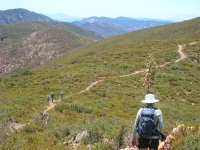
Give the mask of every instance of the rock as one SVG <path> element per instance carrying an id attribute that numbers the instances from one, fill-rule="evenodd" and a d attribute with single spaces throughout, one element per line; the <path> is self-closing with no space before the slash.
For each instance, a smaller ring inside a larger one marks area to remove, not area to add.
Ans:
<path id="1" fill-rule="evenodd" d="M 76 143 L 80 143 L 83 138 L 87 136 L 88 136 L 88 135 L 87 131 L 83 131 L 79 133 L 78 133 L 75 138 Z"/>

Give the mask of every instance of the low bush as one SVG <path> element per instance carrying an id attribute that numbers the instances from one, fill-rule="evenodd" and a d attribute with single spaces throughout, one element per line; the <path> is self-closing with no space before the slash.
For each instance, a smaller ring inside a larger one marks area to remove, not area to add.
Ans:
<path id="1" fill-rule="evenodd" d="M 35 125 L 31 123 L 27 125 L 23 128 L 23 130 L 24 132 L 29 133 L 41 132 L 45 129 L 43 128 Z"/>
<path id="2" fill-rule="evenodd" d="M 62 102 L 60 103 L 55 106 L 55 110 L 61 112 L 61 113 L 66 110 L 69 109 L 70 109 L 70 104 L 64 103 Z"/>
<path id="3" fill-rule="evenodd" d="M 120 63 L 119 68 L 123 68 L 124 69 L 128 68 L 128 64 L 121 64 Z"/>
<path id="4" fill-rule="evenodd" d="M 67 127 L 63 126 L 63 127 L 58 128 L 53 131 L 52 134 L 56 136 L 55 137 L 59 140 L 63 139 L 64 138 L 65 138 L 70 135 L 70 129 Z"/>
<path id="5" fill-rule="evenodd" d="M 84 106 L 83 104 L 79 103 L 72 103 L 70 107 L 70 109 L 79 113 L 89 113 L 89 114 L 93 111 L 91 106 Z"/>

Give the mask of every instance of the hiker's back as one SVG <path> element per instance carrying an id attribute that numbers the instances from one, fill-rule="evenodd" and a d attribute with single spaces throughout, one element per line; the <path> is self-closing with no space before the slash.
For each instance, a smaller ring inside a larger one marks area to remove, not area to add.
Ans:
<path id="1" fill-rule="evenodd" d="M 132 142 L 132 146 L 136 146 L 138 140 L 138 148 L 141 149 L 158 149 L 159 141 L 159 131 L 161 131 L 164 127 L 163 123 L 162 114 L 161 110 L 157 109 L 153 107 L 154 103 L 158 102 L 159 100 L 155 98 L 154 94 L 153 94 L 150 93 L 145 95 L 145 100 L 144 98 L 141 102 L 146 104 L 146 107 L 144 108 L 139 109 L 139 110 L 137 113 L 133 128 L 133 135 Z M 138 132 L 138 138 L 137 136 L 136 132 L 137 134 Z"/>
<path id="2" fill-rule="evenodd" d="M 64 95 L 64 92 L 61 92 L 60 95 L 62 99 Z"/>
<path id="3" fill-rule="evenodd" d="M 137 131 L 140 138 L 149 138 L 152 134 L 154 131 L 156 127 L 155 123 L 154 125 L 155 116 L 155 112 L 156 108 L 152 107 L 144 107 L 141 111 L 141 112 L 137 125 Z"/>
<path id="4" fill-rule="evenodd" d="M 50 95 L 47 95 L 47 101 L 49 102 L 50 99 Z"/>
<path id="5" fill-rule="evenodd" d="M 51 93 L 51 97 L 53 98 L 54 97 L 54 93 L 52 91 Z"/>

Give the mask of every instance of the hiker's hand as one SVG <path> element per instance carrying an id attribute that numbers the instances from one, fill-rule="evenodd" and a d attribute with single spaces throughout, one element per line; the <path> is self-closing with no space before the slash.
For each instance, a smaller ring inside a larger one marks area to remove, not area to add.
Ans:
<path id="1" fill-rule="evenodd" d="M 164 134 L 160 133 L 160 139 L 162 142 L 166 140 L 166 138 Z"/>
<path id="2" fill-rule="evenodd" d="M 132 140 L 132 145 L 133 147 L 136 146 L 136 140 Z"/>

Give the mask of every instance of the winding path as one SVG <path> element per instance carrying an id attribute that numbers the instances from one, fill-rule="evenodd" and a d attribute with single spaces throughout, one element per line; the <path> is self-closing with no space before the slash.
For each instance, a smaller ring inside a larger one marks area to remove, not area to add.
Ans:
<path id="1" fill-rule="evenodd" d="M 184 59 L 188 57 L 187 56 L 186 54 L 182 52 L 183 48 L 183 46 L 182 45 L 178 45 L 178 51 L 180 55 L 180 58 L 176 60 L 175 61 L 175 62 L 179 62 Z M 96 81 L 91 84 L 85 89 L 77 93 L 78 94 L 83 93 L 90 90 L 92 87 L 100 82 L 102 82 L 107 78 L 102 78 L 104 79 L 98 80 Z M 136 71 L 132 73 L 124 75 L 116 76 L 110 78 L 118 78 L 119 78 L 131 76 L 137 74 L 138 74 L 147 70 L 148 69 L 141 69 L 143 70 Z M 47 108 L 43 111 L 46 113 L 51 109 L 55 107 L 56 104 L 54 103 L 50 103 L 50 106 L 46 107 Z M 166 66 L 167 65 L 171 63 L 169 62 L 167 62 L 161 65 L 157 66 L 157 68 Z M 77 94 L 75 94 L 67 97 L 63 97 L 66 98 L 71 97 L 75 95 Z M 61 101 L 61 99 L 60 99 L 55 102 L 57 102 Z M 111 77 L 107 77 L 109 78 Z"/>
<path id="2" fill-rule="evenodd" d="M 178 51 L 180 53 L 181 57 L 174 62 L 179 62 L 184 59 L 187 58 L 187 55 L 182 52 L 183 48 L 183 46 L 181 45 L 177 45 L 179 46 Z"/>
<path id="3" fill-rule="evenodd" d="M 107 78 L 103 78 L 103 79 L 98 80 L 89 85 L 88 87 L 81 91 L 76 94 L 74 94 L 63 98 L 73 97 L 72 96 L 83 93 L 90 90 L 92 87 L 100 82 L 102 82 Z M 57 100 L 56 99 L 55 103 L 50 102 L 49 104 L 50 104 L 49 106 L 45 106 L 45 109 L 41 112 L 44 116 L 44 114 L 48 114 L 48 111 L 52 109 L 57 105 L 55 104 L 61 101 L 61 99 Z M 182 45 L 178 45 L 178 51 L 180 55 L 180 58 L 174 61 L 177 62 L 175 63 L 179 62 L 184 59 L 187 58 L 187 55 L 182 52 L 183 48 L 183 46 Z M 119 78 L 131 76 L 137 74 L 138 74 L 147 70 L 148 69 L 142 69 L 138 71 L 135 71 L 135 72 L 125 75 L 116 76 L 110 77 L 106 77 L 109 78 Z M 15 129 L 16 130 L 21 128 L 25 126 L 26 124 L 11 123 L 10 126 L 11 130 Z M 166 66 L 167 65 L 171 63 L 169 62 L 167 62 L 161 65 L 157 66 L 157 68 Z"/>
<path id="4" fill-rule="evenodd" d="M 180 58 L 174 61 L 177 62 L 178 62 L 188 57 L 187 56 L 187 55 L 182 52 L 183 48 L 183 47 L 182 45 L 178 45 L 178 51 L 180 54 Z M 124 75 L 116 76 L 110 78 L 113 78 L 126 77 L 141 73 L 142 72 L 146 71 L 148 69 L 141 69 L 143 70 L 136 71 L 132 73 Z M 103 79 L 96 81 L 91 84 L 85 89 L 79 92 L 80 93 L 86 92 L 87 91 L 91 89 L 89 88 L 91 88 L 98 83 L 103 81 L 107 78 L 103 78 Z M 157 68 L 163 67 L 171 63 L 169 62 L 167 62 L 161 65 L 157 66 Z"/>

